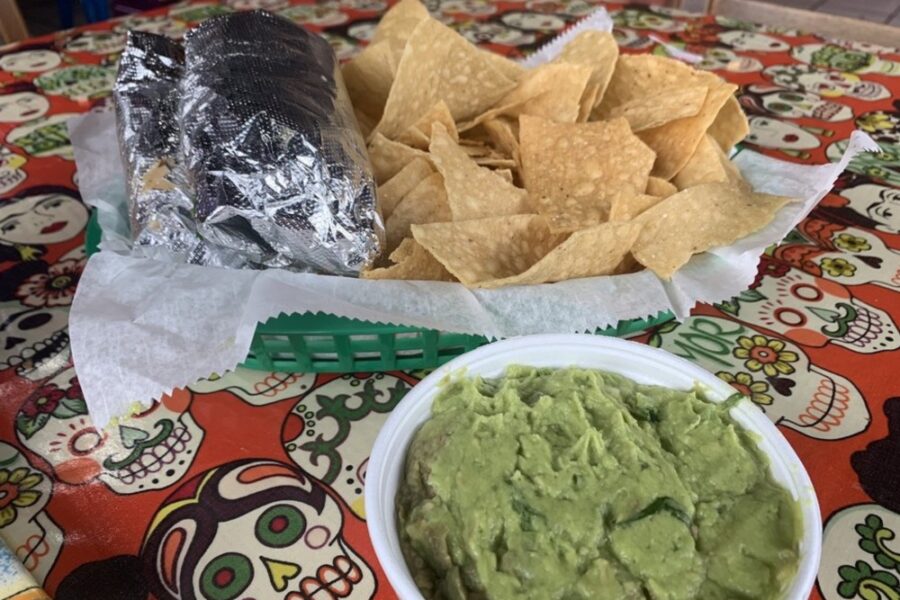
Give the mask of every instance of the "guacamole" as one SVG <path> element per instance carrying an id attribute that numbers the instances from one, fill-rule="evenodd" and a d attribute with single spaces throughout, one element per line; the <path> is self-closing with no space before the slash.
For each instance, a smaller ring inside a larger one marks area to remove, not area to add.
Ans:
<path id="1" fill-rule="evenodd" d="M 399 531 L 405 558 L 424 597 L 432 599 L 685 599 L 775 599 L 797 570 L 801 519 L 796 501 L 770 477 L 767 457 L 759 451 L 751 435 L 727 415 L 733 402 L 715 405 L 696 393 L 642 385 L 617 375 L 593 370 L 511 367 L 497 380 L 459 378 L 447 382 L 433 405 L 433 414 L 412 440 L 397 498 Z"/>

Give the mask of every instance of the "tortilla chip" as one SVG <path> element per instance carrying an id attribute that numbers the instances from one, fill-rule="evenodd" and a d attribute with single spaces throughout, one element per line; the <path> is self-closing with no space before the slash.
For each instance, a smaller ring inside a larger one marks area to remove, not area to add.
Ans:
<path id="1" fill-rule="evenodd" d="M 490 288 L 513 285 L 549 283 L 578 278 L 608 275 L 616 273 L 638 236 L 642 226 L 636 223 L 607 223 L 578 231 L 574 233 L 524 272 L 507 278 L 481 282 L 477 287 Z"/>
<path id="2" fill-rule="evenodd" d="M 469 287 L 478 287 L 485 282 L 490 282 L 523 273 L 562 241 L 565 236 L 551 233 L 544 219 L 536 215 L 513 215 L 449 223 L 436 223 L 412 226 L 413 237 L 423 246 L 456 277 Z"/>
<path id="3" fill-rule="evenodd" d="M 667 198 L 634 219 L 644 226 L 632 250 L 635 259 L 663 279 L 668 279 L 695 254 L 712 248 L 729 244 L 762 228 L 770 222 L 778 210 L 793 199 L 752 192 L 728 183 L 707 183 L 684 190 Z"/>
<path id="4" fill-rule="evenodd" d="M 381 184 L 394 176 L 408 164 L 416 158 L 429 158 L 427 153 L 388 139 L 376 132 L 368 146 L 368 153 L 373 169 L 373 173 L 377 183 Z"/>
<path id="5" fill-rule="evenodd" d="M 477 157 L 473 158 L 475 164 L 483 167 L 511 169 L 516 167 L 517 165 L 515 160 L 507 158 L 494 156 L 487 156 L 485 157 Z"/>
<path id="6" fill-rule="evenodd" d="M 410 236 L 410 225 L 419 224 L 450 221 L 452 216 L 447 201 L 447 196 L 441 174 L 434 173 L 421 182 L 399 202 L 385 224 L 387 242 L 386 251 L 391 252 L 406 238 Z"/>
<path id="7" fill-rule="evenodd" d="M 613 109 L 629 102 L 647 97 L 668 89 L 690 87 L 707 87 L 721 84 L 723 80 L 711 73 L 697 70 L 677 60 L 652 54 L 641 54 L 637 55 L 620 55 L 605 94 L 596 110 L 599 116 L 610 115 Z"/>
<path id="8" fill-rule="evenodd" d="M 416 148 L 427 150 L 432 134 L 432 124 L 436 122 L 441 123 L 455 141 L 459 141 L 459 135 L 453 118 L 445 102 L 441 100 L 408 129 L 398 136 L 397 141 Z"/>
<path id="9" fill-rule="evenodd" d="M 372 130 L 377 125 L 378 119 L 372 117 L 361 111 L 354 109 L 354 114 L 364 138 L 368 138 Z"/>
<path id="10" fill-rule="evenodd" d="M 565 63 L 549 63 L 528 70 L 520 79 L 515 89 L 498 101 L 497 106 L 476 117 L 474 120 L 460 125 L 460 130 L 464 131 L 486 121 L 502 115 L 514 117 L 523 114 L 537 116 L 560 122 L 575 122 L 579 113 L 581 99 L 591 75 L 591 68 L 584 66 Z"/>
<path id="11" fill-rule="evenodd" d="M 491 155 L 491 150 L 487 145 L 480 143 L 472 143 L 464 144 L 462 139 L 460 141 L 460 148 L 466 155 L 472 158 L 486 157 Z"/>
<path id="12" fill-rule="evenodd" d="M 692 156 L 684 168 L 675 175 L 672 182 L 681 190 L 705 183 L 722 182 L 728 181 L 729 177 L 724 165 L 718 156 L 721 150 L 717 151 L 717 144 L 709 135 L 705 135 L 701 140 Z"/>
<path id="13" fill-rule="evenodd" d="M 718 144 L 712 144 L 712 147 L 727 177 L 727 181 L 733 184 L 746 189 L 752 192 L 752 186 L 746 181 L 738 168 L 726 155 Z"/>
<path id="14" fill-rule="evenodd" d="M 517 63 L 502 55 L 495 52 L 479 48 L 479 51 L 486 55 L 486 60 L 498 71 L 502 73 L 511 80 L 516 81 L 525 73 L 526 69 Z"/>
<path id="15" fill-rule="evenodd" d="M 668 181 L 653 176 L 649 176 L 648 183 L 646 190 L 646 194 L 663 198 L 667 197 L 677 192 L 678 188 L 673 184 Z"/>
<path id="16" fill-rule="evenodd" d="M 708 90 L 706 86 L 697 86 L 667 89 L 651 95 L 629 101 L 612 109 L 608 118 L 623 117 L 627 119 L 631 128 L 635 132 L 660 126 L 676 119 L 697 115 L 701 109 L 707 96 Z"/>
<path id="17" fill-rule="evenodd" d="M 739 102 L 735 96 L 731 96 L 722 107 L 709 129 L 708 132 L 724 152 L 728 152 L 749 133 L 749 124 L 746 116 L 742 110 Z"/>
<path id="18" fill-rule="evenodd" d="M 402 51 L 417 25 L 422 21 L 431 18 L 426 8 L 417 0 L 402 0 L 390 8 L 382 17 L 372 37 L 371 43 L 388 42 L 398 53 Z"/>
<path id="19" fill-rule="evenodd" d="M 613 121 L 563 124 L 524 115 L 520 119 L 519 137 L 521 160 L 521 173 L 527 190 L 536 203 L 538 212 L 545 215 L 568 214 L 578 217 L 585 212 L 608 214 L 610 195 L 621 193 L 644 193 L 655 154 L 631 132 L 626 120 L 620 118 Z"/>
<path id="20" fill-rule="evenodd" d="M 512 184 L 514 180 L 513 172 L 507 168 L 503 168 L 499 169 L 495 169 L 494 172 L 497 175 L 501 177 L 509 183 Z"/>
<path id="21" fill-rule="evenodd" d="M 390 46 L 386 41 L 369 45 L 342 66 L 342 73 L 345 84 L 356 113 L 365 115 L 365 121 L 377 123 L 381 118 L 382 112 L 392 84 L 397 65 Z"/>
<path id="22" fill-rule="evenodd" d="M 518 139 L 512 122 L 507 119 L 502 117 L 498 117 L 484 122 L 480 124 L 490 139 L 492 146 L 501 153 L 514 159 L 518 158 L 519 144 Z"/>
<path id="23" fill-rule="evenodd" d="M 591 30 L 583 32 L 570 41 L 563 49 L 555 61 L 587 66 L 593 68 L 588 84 L 589 88 L 596 86 L 596 92 L 590 105 L 592 109 L 602 98 L 615 70 L 618 56 L 618 45 L 611 33 Z"/>
<path id="24" fill-rule="evenodd" d="M 439 101 L 444 100 L 455 121 L 465 121 L 483 113 L 515 87 L 515 82 L 497 69 L 486 55 L 460 35 L 434 19 L 425 19 L 418 24 L 406 44 L 386 103 L 381 121 L 375 130 L 390 138 L 394 138 L 416 122 Z"/>
<path id="25" fill-rule="evenodd" d="M 391 266 L 363 271 L 360 276 L 364 279 L 424 280 L 435 281 L 452 281 L 456 280 L 428 251 L 412 238 L 406 238 L 400 244 L 390 255 Z"/>
<path id="26" fill-rule="evenodd" d="M 378 188 L 377 192 L 382 214 L 385 220 L 390 217 L 399 202 L 421 182 L 435 171 L 432 164 L 424 158 L 415 158 L 394 176 Z"/>
<path id="27" fill-rule="evenodd" d="M 609 216 L 609 221 L 630 221 L 650 208 L 656 205 L 664 199 L 662 197 L 645 194 L 621 194 L 614 196 L 611 200 L 611 206 Z"/>
<path id="28" fill-rule="evenodd" d="M 671 121 L 661 126 L 637 132 L 640 139 L 656 152 L 657 159 L 653 169 L 653 174 L 664 179 L 671 179 L 686 164 L 722 106 L 737 89 L 736 85 L 724 83 L 710 87 L 702 108 L 697 115 Z"/>
<path id="29" fill-rule="evenodd" d="M 521 214 L 527 211 L 527 192 L 509 183 L 489 169 L 478 166 L 473 160 L 466 155 L 440 124 L 434 124 L 430 153 L 435 165 L 443 176 L 449 207 L 454 221 L 477 219 L 494 216 Z"/>
<path id="30" fill-rule="evenodd" d="M 592 111 L 598 99 L 601 90 L 599 85 L 593 84 L 589 84 L 585 89 L 585 90 L 580 101 L 579 113 L 576 122 L 586 122 L 590 117 Z"/>

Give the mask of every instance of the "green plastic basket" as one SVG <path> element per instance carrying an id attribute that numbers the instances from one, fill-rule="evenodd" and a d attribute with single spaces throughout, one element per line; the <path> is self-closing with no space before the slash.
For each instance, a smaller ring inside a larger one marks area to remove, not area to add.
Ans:
<path id="1" fill-rule="evenodd" d="M 250 353 L 241 366 L 253 369 L 284 372 L 326 372 L 333 373 L 425 369 L 437 367 L 462 354 L 487 343 L 488 339 L 482 336 L 443 332 L 431 329 L 375 323 L 320 313 L 295 313 L 271 318 L 258 325 L 251 343 Z M 621 337 L 630 335 L 672 319 L 673 315 L 668 311 L 653 318 L 624 321 L 603 330 L 597 330 L 595 334 Z M 98 251 L 101 234 L 95 211 L 92 211 L 86 233 L 86 251 L 89 256 Z"/>

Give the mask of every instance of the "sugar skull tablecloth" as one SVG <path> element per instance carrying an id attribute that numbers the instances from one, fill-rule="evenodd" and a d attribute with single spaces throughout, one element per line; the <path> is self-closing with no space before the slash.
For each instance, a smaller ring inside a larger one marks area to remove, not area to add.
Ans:
<path id="1" fill-rule="evenodd" d="M 364 45 L 387 4 L 382 0 L 307 3 L 290 0 L 231 0 L 179 3 L 159 11 L 35 39 L 0 52 L 0 598 L 226 599 L 394 598 L 368 539 L 362 498 L 369 450 L 387 414 L 424 373 L 329 375 L 271 373 L 245 370 L 195 383 L 105 433 L 92 427 L 70 358 L 66 316 L 85 262 L 83 244 L 88 212 L 80 200 L 65 121 L 107 100 L 128 28 L 179 36 L 200 20 L 229 11 L 263 6 L 322 33 L 344 59 Z M 697 362 L 753 399 L 780 428 L 806 464 L 817 490 L 825 522 L 823 558 L 814 599 L 900 600 L 900 241 L 900 55 L 899 50 L 718 18 L 693 16 L 662 8 L 609 4 L 623 52 L 667 53 L 667 45 L 702 55 L 700 66 L 740 85 L 739 99 L 751 122 L 748 146 L 787 161 L 822 163 L 839 157 L 852 129 L 860 128 L 875 138 L 884 152 L 858 156 L 818 208 L 781 244 L 766 251 L 752 287 L 729 302 L 698 306 L 689 321 L 660 325 L 633 338 Z M 513 56 L 522 56 L 594 8 L 584 0 L 430 0 L 429 10 L 474 42 Z"/>

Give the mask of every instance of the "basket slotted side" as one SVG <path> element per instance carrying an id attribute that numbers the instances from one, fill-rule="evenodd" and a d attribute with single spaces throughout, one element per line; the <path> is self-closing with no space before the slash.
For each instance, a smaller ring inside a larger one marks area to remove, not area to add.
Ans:
<path id="1" fill-rule="evenodd" d="M 296 313 L 272 318 L 257 326 L 248 356 L 241 366 L 253 369 L 283 372 L 320 372 L 324 373 L 375 372 L 396 370 L 430 369 L 441 365 L 461 354 L 487 343 L 488 339 L 482 336 L 443 332 L 430 329 L 374 323 L 319 313 Z M 653 318 L 622 321 L 617 326 L 595 331 L 598 335 L 626 336 L 673 319 L 672 313 L 666 312 Z M 98 251 L 101 232 L 97 219 L 96 211 L 92 211 L 86 234 L 86 253 L 90 255 Z"/>

